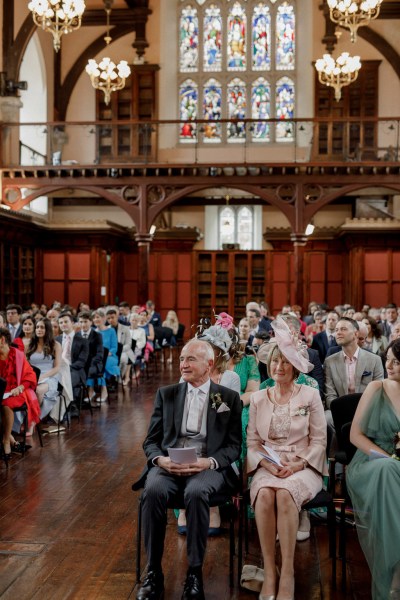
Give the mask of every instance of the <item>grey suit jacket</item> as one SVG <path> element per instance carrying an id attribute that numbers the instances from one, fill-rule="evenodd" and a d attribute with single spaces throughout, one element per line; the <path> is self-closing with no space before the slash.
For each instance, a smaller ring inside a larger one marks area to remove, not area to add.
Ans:
<path id="1" fill-rule="evenodd" d="M 348 394 L 348 381 L 347 372 L 342 351 L 326 358 L 324 363 L 325 383 L 325 395 L 326 407 L 329 408 L 332 400 L 338 397 Z M 376 380 L 382 380 L 384 377 L 382 362 L 380 357 L 363 349 L 360 349 L 356 364 L 355 379 L 355 392 L 362 393 L 370 382 Z"/>
<path id="2" fill-rule="evenodd" d="M 211 401 L 209 400 L 207 419 L 207 456 L 215 459 L 227 483 L 232 483 L 232 477 L 233 471 L 230 465 L 239 458 L 241 449 L 241 416 L 242 406 L 239 394 L 225 387 L 210 382 L 210 394 L 220 394 L 223 402 L 228 406 L 229 411 L 219 412 L 211 406 Z M 173 447 L 180 436 L 187 386 L 186 382 L 160 388 L 156 396 L 153 414 L 150 421 L 150 425 L 143 446 L 147 459 L 147 466 L 134 488 L 142 487 L 148 471 L 153 467 L 152 460 L 158 456 L 168 456 L 168 447 Z"/>

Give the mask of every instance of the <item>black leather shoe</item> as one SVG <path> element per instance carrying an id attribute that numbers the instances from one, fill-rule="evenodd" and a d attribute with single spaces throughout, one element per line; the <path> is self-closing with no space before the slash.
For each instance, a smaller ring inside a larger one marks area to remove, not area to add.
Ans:
<path id="1" fill-rule="evenodd" d="M 148 571 L 147 575 L 144 580 L 143 583 L 136 596 L 137 600 L 162 600 L 164 593 L 164 577 L 162 571 Z"/>
<path id="2" fill-rule="evenodd" d="M 187 575 L 181 600 L 205 600 L 202 578 L 201 575 L 195 573 L 190 570 Z"/>

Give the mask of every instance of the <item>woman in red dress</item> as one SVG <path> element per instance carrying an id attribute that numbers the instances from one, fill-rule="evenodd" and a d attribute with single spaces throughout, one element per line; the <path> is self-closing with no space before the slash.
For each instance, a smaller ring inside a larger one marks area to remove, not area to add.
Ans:
<path id="1" fill-rule="evenodd" d="M 12 448 L 16 443 L 11 433 L 14 420 L 14 416 L 13 409 L 26 404 L 28 409 L 28 428 L 31 423 L 38 423 L 40 420 L 40 407 L 34 391 L 36 387 L 37 382 L 35 373 L 25 358 L 23 351 L 11 346 L 11 336 L 8 329 L 2 327 L 0 330 L 0 377 L 6 380 L 6 386 L 4 395 L 1 404 L 1 413 L 3 436 L 3 451 L 6 458 L 10 458 Z"/>

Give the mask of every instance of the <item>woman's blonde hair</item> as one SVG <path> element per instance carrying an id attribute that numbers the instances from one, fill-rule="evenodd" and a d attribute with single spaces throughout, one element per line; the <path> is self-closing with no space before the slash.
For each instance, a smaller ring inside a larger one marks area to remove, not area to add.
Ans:
<path id="1" fill-rule="evenodd" d="M 279 348 L 277 342 L 272 341 L 267 344 L 263 344 L 258 351 L 257 357 L 260 362 L 266 364 L 267 368 L 268 376 L 271 377 L 271 363 L 274 357 L 281 358 L 285 358 L 283 359 L 288 360 Z M 301 372 L 288 361 L 291 365 L 293 369 L 293 381 L 297 379 Z"/>

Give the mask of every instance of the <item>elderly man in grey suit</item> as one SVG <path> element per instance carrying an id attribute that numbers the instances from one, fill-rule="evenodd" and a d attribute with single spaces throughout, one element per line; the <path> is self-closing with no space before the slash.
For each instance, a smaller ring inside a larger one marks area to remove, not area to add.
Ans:
<path id="1" fill-rule="evenodd" d="M 241 402 L 238 393 L 214 383 L 210 378 L 214 357 L 213 349 L 206 341 L 192 340 L 181 350 L 180 367 L 183 383 L 163 387 L 158 390 L 147 436 L 143 445 L 147 460 L 147 465 L 138 483 L 132 489 L 136 489 L 146 480 L 142 497 L 144 536 L 148 562 L 148 573 L 137 595 L 137 600 L 157 600 L 163 596 L 164 590 L 163 576 L 161 567 L 167 519 L 166 515 L 168 502 L 177 497 L 183 498 L 186 511 L 187 525 L 187 554 L 189 567 L 181 600 L 204 600 L 202 576 L 202 566 L 206 548 L 209 523 L 209 503 L 213 496 L 232 493 L 239 482 L 231 464 L 240 457 L 241 441 Z M 170 461 L 168 448 L 195 447 L 198 461 L 189 464 L 181 464 Z"/>
<path id="2" fill-rule="evenodd" d="M 332 433 L 333 439 L 335 431 L 331 411 L 329 410 L 332 400 L 341 396 L 351 393 L 363 392 L 370 382 L 376 380 L 382 380 L 384 376 L 383 366 L 380 357 L 359 347 L 358 342 L 359 325 L 355 320 L 345 317 L 341 317 L 336 326 L 335 333 L 337 343 L 343 350 L 326 357 L 324 362 L 325 384 L 325 395 L 326 409 L 325 414 L 328 426 Z"/>

